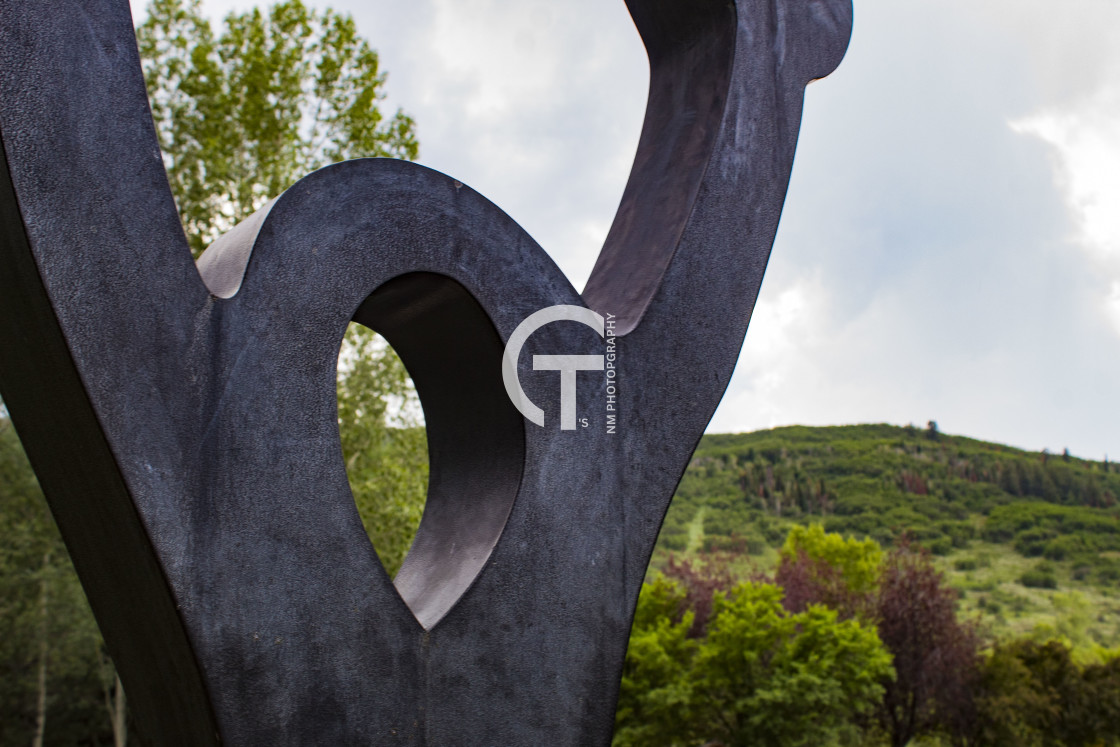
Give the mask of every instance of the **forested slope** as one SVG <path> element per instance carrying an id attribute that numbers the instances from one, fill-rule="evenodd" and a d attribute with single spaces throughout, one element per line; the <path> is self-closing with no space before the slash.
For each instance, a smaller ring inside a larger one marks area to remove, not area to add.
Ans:
<path id="1" fill-rule="evenodd" d="M 888 547 L 904 533 L 934 553 L 963 597 L 965 608 L 985 613 L 997 631 L 1023 632 L 1038 624 L 1057 624 L 1063 605 L 1081 608 L 1095 639 L 1116 646 L 1120 611 L 1115 592 L 1120 579 L 1120 467 L 1110 462 L 1080 459 L 1066 453 L 1030 452 L 964 437 L 942 434 L 933 423 L 925 428 L 867 425 L 811 428 L 795 426 L 744 434 L 705 435 L 680 484 L 661 533 L 655 565 L 672 552 L 723 550 L 752 557 L 764 566 L 794 524 L 821 523 L 827 531 L 873 539 Z"/>

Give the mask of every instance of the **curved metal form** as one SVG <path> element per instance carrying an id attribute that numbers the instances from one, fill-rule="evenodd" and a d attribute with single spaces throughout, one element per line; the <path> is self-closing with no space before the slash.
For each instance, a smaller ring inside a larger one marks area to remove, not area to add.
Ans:
<path id="1" fill-rule="evenodd" d="M 210 248 L 195 268 L 160 161 L 126 0 L 0 0 L 0 388 L 54 512 L 127 689 L 141 736 L 154 744 L 608 744 L 619 678 L 637 595 L 668 501 L 731 376 L 770 252 L 792 166 L 805 85 L 838 65 L 851 32 L 851 0 L 628 0 L 652 61 L 649 105 L 635 166 L 602 255 L 582 297 L 526 233 L 495 206 L 459 182 L 414 164 L 380 159 L 341 163 L 311 174 Z M 428 502 L 418 536 L 394 585 L 368 542 L 350 494 L 336 427 L 335 360 L 350 319 L 384 332 L 414 377 L 426 414 L 432 467 Z M 559 429 L 555 376 L 533 370 L 533 356 L 604 352 L 604 339 L 584 324 L 550 323 L 526 340 L 517 369 L 526 396 L 544 409 L 545 427 L 524 420 L 503 391 L 502 346 L 526 316 L 555 304 L 590 307 L 613 329 L 610 373 L 580 372 L 580 411 L 611 414 L 574 431 Z"/>

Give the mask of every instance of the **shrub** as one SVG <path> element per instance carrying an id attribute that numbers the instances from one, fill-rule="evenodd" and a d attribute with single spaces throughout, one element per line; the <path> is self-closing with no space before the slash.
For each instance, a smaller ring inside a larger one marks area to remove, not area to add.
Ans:
<path id="1" fill-rule="evenodd" d="M 688 536 L 684 534 L 663 534 L 658 538 L 658 544 L 663 548 L 670 551 L 683 551 L 687 548 L 688 542 Z"/>
<path id="2" fill-rule="evenodd" d="M 1020 576 L 1019 581 L 1023 586 L 1030 588 L 1057 589 L 1057 579 L 1053 569 L 1047 565 L 1040 564 L 1025 572 Z"/>
<path id="3" fill-rule="evenodd" d="M 931 553 L 938 556 L 946 556 L 952 553 L 953 548 L 953 544 L 949 538 L 941 537 L 929 543 L 928 548 Z"/>

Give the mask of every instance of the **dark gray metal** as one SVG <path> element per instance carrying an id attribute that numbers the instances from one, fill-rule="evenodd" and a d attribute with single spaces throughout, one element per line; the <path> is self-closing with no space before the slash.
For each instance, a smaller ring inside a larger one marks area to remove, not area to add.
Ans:
<path id="1" fill-rule="evenodd" d="M 126 0 L 0 0 L 0 388 L 54 511 L 124 682 L 141 735 L 153 744 L 606 744 L 610 739 L 619 675 L 636 597 L 669 499 L 731 376 L 765 268 L 788 183 L 806 83 L 836 67 L 851 35 L 851 0 L 630 0 L 628 4 L 651 56 L 651 94 L 635 167 L 610 236 L 582 299 L 547 256 L 507 215 L 458 181 L 413 164 L 381 159 L 346 162 L 309 175 L 193 264 L 160 162 Z M 351 318 L 383 332 L 410 368 L 424 405 L 431 457 L 429 497 L 420 531 L 394 587 L 366 538 L 347 483 L 335 421 L 335 359 Z M 545 428 L 524 421 L 501 389 L 502 344 L 529 313 L 557 304 L 590 305 L 617 329 L 617 432 L 605 427 L 606 380 L 600 372 L 579 374 L 580 411 L 590 428 L 559 431 L 557 377 L 532 370 L 532 354 L 602 353 L 604 340 L 583 324 L 550 323 L 530 339 L 518 365 L 524 391 L 547 412 Z"/>

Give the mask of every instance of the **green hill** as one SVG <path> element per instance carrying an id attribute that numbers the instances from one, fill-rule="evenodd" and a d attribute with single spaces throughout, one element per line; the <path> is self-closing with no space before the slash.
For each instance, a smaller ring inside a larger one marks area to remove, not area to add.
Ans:
<path id="1" fill-rule="evenodd" d="M 821 523 L 829 531 L 874 539 L 889 546 L 904 532 L 934 553 L 962 598 L 963 611 L 979 613 L 995 635 L 1056 632 L 1079 644 L 1120 645 L 1120 467 L 1070 456 L 1031 452 L 927 429 L 881 425 L 814 427 L 795 426 L 744 434 L 705 435 L 691 461 L 667 515 L 654 558 L 655 568 L 672 552 L 726 551 L 755 566 L 767 567 L 792 524 Z"/>

